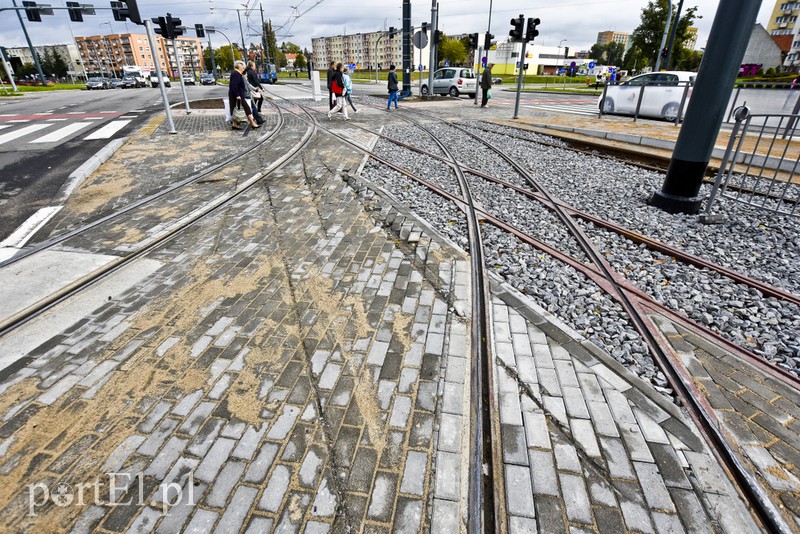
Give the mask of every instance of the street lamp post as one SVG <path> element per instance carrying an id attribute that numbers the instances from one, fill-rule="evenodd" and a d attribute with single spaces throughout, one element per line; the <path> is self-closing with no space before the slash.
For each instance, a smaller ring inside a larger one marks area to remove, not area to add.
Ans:
<path id="1" fill-rule="evenodd" d="M 566 42 L 568 40 L 566 39 L 561 39 L 559 42 L 557 56 L 558 54 L 556 66 L 557 66 L 557 73 L 559 68 L 561 64 L 562 59 L 560 53 L 562 43 Z M 566 72 L 564 78 L 563 82 L 563 86 L 565 89 L 566 81 Z"/>
<path id="2" fill-rule="evenodd" d="M 113 66 L 115 62 L 113 58 L 110 53 L 110 50 L 107 36 L 103 36 L 105 48 L 106 48 L 106 52 L 109 62 L 112 67 L 112 77 L 116 80 L 116 74 L 115 70 Z M 101 27 L 107 24 L 109 27 L 109 31 L 113 32 L 113 28 L 110 22 L 106 20 L 106 22 L 101 23 Z"/>
<path id="3" fill-rule="evenodd" d="M 227 35 L 220 30 L 214 27 L 206 26 L 205 31 L 209 33 L 220 33 L 228 41 L 230 50 L 231 52 L 232 64 L 235 63 L 235 59 L 233 47 L 231 42 Z M 210 36 L 209 39 L 210 41 Z"/>

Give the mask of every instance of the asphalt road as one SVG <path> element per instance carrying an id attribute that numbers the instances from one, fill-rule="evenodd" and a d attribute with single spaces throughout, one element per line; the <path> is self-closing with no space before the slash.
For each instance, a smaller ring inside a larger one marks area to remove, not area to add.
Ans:
<path id="1" fill-rule="evenodd" d="M 4 239 L 37 210 L 48 205 L 70 174 L 113 139 L 126 136 L 155 113 L 163 109 L 159 90 L 148 87 L 136 89 L 81 90 L 28 93 L 24 97 L 0 99 L 0 242 Z M 190 100 L 226 94 L 226 87 L 204 86 L 188 86 L 188 96 Z M 168 91 L 168 98 L 172 104 L 182 103 L 181 87 L 175 84 Z"/>

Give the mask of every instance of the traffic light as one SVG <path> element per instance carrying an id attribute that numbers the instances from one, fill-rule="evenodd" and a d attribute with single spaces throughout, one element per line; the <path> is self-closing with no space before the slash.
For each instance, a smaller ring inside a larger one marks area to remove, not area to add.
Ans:
<path id="1" fill-rule="evenodd" d="M 518 18 L 512 18 L 511 21 L 512 28 L 509 32 L 509 37 L 510 35 L 512 41 L 522 41 L 523 39 L 524 15 L 520 14 Z"/>
<path id="2" fill-rule="evenodd" d="M 22 2 L 23 6 L 30 9 L 25 9 L 26 15 L 28 20 L 32 22 L 42 22 L 40 11 L 35 7 L 37 6 L 36 2 L 26 0 Z"/>
<path id="3" fill-rule="evenodd" d="M 120 21 L 120 22 L 128 20 L 137 24 L 143 24 L 136 0 L 121 0 L 111 2 L 112 13 L 115 21 Z"/>
<path id="4" fill-rule="evenodd" d="M 167 12 L 166 21 L 167 25 L 167 29 L 169 33 L 169 38 L 174 39 L 182 35 L 183 35 L 182 23 L 181 19 L 177 18 L 173 18 L 171 14 Z"/>
<path id="5" fill-rule="evenodd" d="M 169 38 L 169 33 L 165 17 L 156 17 L 151 19 L 153 23 L 158 26 L 153 29 L 155 33 L 162 36 L 164 38 Z"/>
<path id="6" fill-rule="evenodd" d="M 473 33 L 469 35 L 469 45 L 471 49 L 476 50 L 478 47 L 479 42 L 479 38 L 478 33 Z"/>
<path id="7" fill-rule="evenodd" d="M 423 22 L 421 25 L 421 31 L 426 35 L 429 27 L 429 23 L 427 22 Z"/>
<path id="8" fill-rule="evenodd" d="M 536 18 L 529 18 L 528 21 L 526 31 L 526 41 L 530 42 L 534 40 L 539 34 L 537 27 L 540 23 L 540 19 Z"/>
<path id="9" fill-rule="evenodd" d="M 394 27 L 389 27 L 388 34 L 390 38 L 393 38 L 398 32 L 398 30 Z"/>
<path id="10" fill-rule="evenodd" d="M 72 22 L 83 22 L 83 16 L 79 2 L 72 2 L 68 1 L 66 4 L 68 11 L 69 17 Z"/>
<path id="11" fill-rule="evenodd" d="M 666 47 L 661 50 L 661 56 L 664 60 L 667 56 L 669 51 L 668 47 Z"/>
<path id="12" fill-rule="evenodd" d="M 439 45 L 441 43 L 443 36 L 443 32 L 438 29 L 434 31 L 433 41 L 435 45 Z"/>
<path id="13" fill-rule="evenodd" d="M 493 34 L 487 33 L 485 36 L 484 46 L 484 50 L 489 50 L 494 46 L 496 45 L 496 42 L 491 40 L 495 37 Z"/>
<path id="14" fill-rule="evenodd" d="M 195 24 L 196 37 L 200 38 L 204 38 L 205 36 L 205 32 L 203 24 Z"/>

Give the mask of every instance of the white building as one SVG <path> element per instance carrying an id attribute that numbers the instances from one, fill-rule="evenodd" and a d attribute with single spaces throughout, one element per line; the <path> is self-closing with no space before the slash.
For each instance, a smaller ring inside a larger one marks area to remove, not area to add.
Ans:
<path id="1" fill-rule="evenodd" d="M 41 59 L 45 57 L 45 50 L 48 50 L 52 54 L 55 50 L 67 64 L 69 75 L 77 76 L 83 73 L 80 62 L 80 55 L 75 44 L 70 43 L 68 44 L 61 44 L 34 46 L 34 49 Z M 15 57 L 19 59 L 23 65 L 29 63 L 34 63 L 33 57 L 29 48 L 25 47 L 9 47 L 5 49 L 8 59 Z M 53 73 L 44 73 L 45 75 L 49 76 Z"/>
<path id="2" fill-rule="evenodd" d="M 356 70 L 373 70 L 377 67 L 386 71 L 392 63 L 400 70 L 402 66 L 402 33 L 400 32 L 390 38 L 387 31 L 374 32 L 326 37 L 312 38 L 312 60 L 316 69 L 326 69 L 330 61 L 340 62 L 344 64 L 352 63 L 356 65 Z M 427 70 L 430 54 L 428 45 L 420 50 L 412 45 L 412 63 L 417 69 L 420 63 Z"/>
<path id="3" fill-rule="evenodd" d="M 488 62 L 494 63 L 493 74 L 499 74 L 513 75 L 519 73 L 519 64 L 528 65 L 524 75 L 549 75 L 556 74 L 560 68 L 568 72 L 574 63 L 576 73 L 581 70 L 586 70 L 587 66 L 592 60 L 588 58 L 565 58 L 565 47 L 545 46 L 535 44 L 527 46 L 524 61 L 521 60 L 522 43 L 504 41 L 497 44 L 496 48 L 489 51 L 488 56 Z"/>

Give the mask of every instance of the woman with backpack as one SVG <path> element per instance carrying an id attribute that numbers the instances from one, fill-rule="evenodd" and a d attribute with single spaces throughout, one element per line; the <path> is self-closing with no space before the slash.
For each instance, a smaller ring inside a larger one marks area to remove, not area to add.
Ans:
<path id="1" fill-rule="evenodd" d="M 343 67 L 342 63 L 338 63 L 333 74 L 331 84 L 331 92 L 336 99 L 336 106 L 327 113 L 329 120 L 332 118 L 332 114 L 341 111 L 343 112 L 345 121 L 349 120 L 348 112 L 346 106 L 347 102 L 344 96 L 346 89 L 345 83 L 343 77 Z"/>

